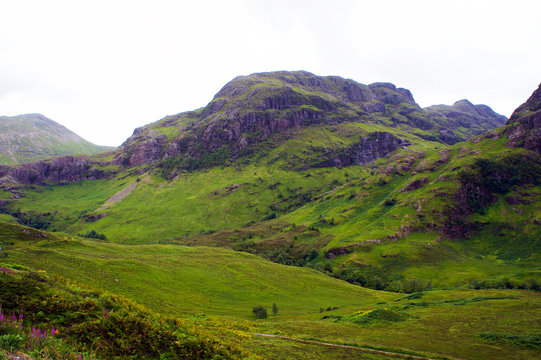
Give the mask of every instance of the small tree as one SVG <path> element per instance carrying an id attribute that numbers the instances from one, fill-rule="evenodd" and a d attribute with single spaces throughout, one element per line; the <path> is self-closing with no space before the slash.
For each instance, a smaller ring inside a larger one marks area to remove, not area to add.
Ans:
<path id="1" fill-rule="evenodd" d="M 276 315 L 278 312 L 278 308 L 275 302 L 273 302 L 272 307 L 272 311 L 273 315 Z"/>
<path id="2" fill-rule="evenodd" d="M 258 320 L 259 319 L 264 319 L 268 317 L 266 308 L 260 305 L 256 306 L 255 306 L 252 311 Z"/>

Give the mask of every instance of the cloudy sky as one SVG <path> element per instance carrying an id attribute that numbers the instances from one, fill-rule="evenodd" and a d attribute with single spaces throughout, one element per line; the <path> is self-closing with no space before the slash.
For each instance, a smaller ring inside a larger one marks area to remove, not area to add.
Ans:
<path id="1" fill-rule="evenodd" d="M 41 113 L 71 129 L 88 140 L 101 145 L 119 145 L 138 127 L 169 115 L 205 106 L 224 84 L 236 76 L 275 70 L 306 70 L 319 75 L 337 75 L 366 84 L 378 81 L 386 81 L 410 89 L 419 105 L 449 104 L 466 97 L 475 104 L 482 103 L 507 116 L 533 92 L 541 81 L 541 1 L 456 0 L 450 1 L 343 1 L 293 0 L 284 1 L 232 0 L 216 1 L 58 0 L 0 0 L 0 115 Z"/>

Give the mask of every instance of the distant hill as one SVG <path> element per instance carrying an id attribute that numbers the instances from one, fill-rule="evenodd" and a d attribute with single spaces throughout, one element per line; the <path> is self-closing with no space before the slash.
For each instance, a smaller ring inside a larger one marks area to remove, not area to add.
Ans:
<path id="1" fill-rule="evenodd" d="M 451 143 L 462 140 L 457 135 L 456 130 L 460 134 L 470 135 L 469 137 L 477 135 L 505 124 L 508 119 L 504 116 L 496 113 L 489 107 L 485 105 L 474 105 L 468 100 L 464 99 L 454 103 L 452 106 L 444 105 L 435 105 L 422 109 L 428 114 L 432 121 L 453 130 L 448 134 L 450 135 L 446 142 Z"/>
<path id="2" fill-rule="evenodd" d="M 6 116 L 0 116 L 0 164 L 11 165 L 35 161 L 62 155 L 89 154 L 95 154 L 113 150 L 113 147 L 101 146 L 90 143 L 65 127 L 46 117 L 40 114 L 27 114 L 10 117 Z"/>

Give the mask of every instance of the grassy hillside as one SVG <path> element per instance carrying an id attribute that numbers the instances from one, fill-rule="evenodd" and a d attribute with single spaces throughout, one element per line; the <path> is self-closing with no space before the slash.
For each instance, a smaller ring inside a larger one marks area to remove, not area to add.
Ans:
<path id="1" fill-rule="evenodd" d="M 64 234 L 45 233 L 11 224 L 0 223 L 2 241 L 3 262 L 22 265 L 53 275 L 57 275 L 129 298 L 158 313 L 180 317 L 186 332 L 195 330 L 199 337 L 210 336 L 220 341 L 222 349 L 238 349 L 262 358 L 293 359 L 323 358 L 336 359 L 355 357 L 374 359 L 395 358 L 399 355 L 370 354 L 361 349 L 343 349 L 276 338 L 263 337 L 255 333 L 275 334 L 303 339 L 366 347 L 400 353 L 411 353 L 431 358 L 496 359 L 516 358 L 535 359 L 539 351 L 538 336 L 541 329 L 537 320 L 541 314 L 539 293 L 522 290 L 440 290 L 407 295 L 363 289 L 329 277 L 312 270 L 275 264 L 252 255 L 223 249 L 166 245 L 120 245 L 88 240 L 74 239 Z M 258 303 L 268 308 L 270 318 L 256 321 L 250 310 Z M 278 313 L 274 315 L 270 312 L 272 301 L 278 305 Z M 128 313 L 138 308 L 131 304 Z M 24 315 L 30 318 L 30 306 Z"/>
<path id="2" fill-rule="evenodd" d="M 294 315 L 318 311 L 320 307 L 354 305 L 360 305 L 388 298 L 389 294 L 361 288 L 326 276 L 314 270 L 288 267 L 264 260 L 254 255 L 223 249 L 204 247 L 189 247 L 173 245 L 144 245 L 138 246 L 120 245 L 97 241 L 76 240 L 64 235 L 53 235 L 38 241 L 31 239 L 26 242 L 18 242 L 3 249 L 4 254 L 27 266 L 79 280 L 94 287 L 129 296 L 144 305 L 170 314 L 189 313 L 193 314 L 202 313 L 251 318 L 252 307 L 260 303 L 270 305 L 274 302 L 281 304 L 281 314 Z M 13 238 L 5 233 L 21 231 L 16 227 L 9 227 L 4 224 L 2 228 L 5 232 L 2 238 Z"/>
<path id="3" fill-rule="evenodd" d="M 323 126 L 300 132 L 276 148 L 224 166 L 182 173 L 172 180 L 165 179 L 159 169 L 145 173 L 122 172 L 114 178 L 16 190 L 24 195 L 15 201 L 8 198 L 7 210 L 27 223 L 37 223 L 48 229 L 78 234 L 93 232 L 104 235 L 109 241 L 123 244 L 162 243 L 220 246 L 254 253 L 283 264 L 307 265 L 354 283 L 378 289 L 411 291 L 432 287 L 478 286 L 535 288 L 541 282 L 539 261 L 541 209 L 539 203 L 539 157 L 524 150 L 506 148 L 502 128 L 483 137 L 449 147 L 407 135 L 412 146 L 365 166 L 299 168 L 299 164 L 315 161 L 312 148 L 339 148 L 347 145 L 350 138 L 344 135 L 375 131 L 376 125 L 340 124 L 332 127 Z M 526 167 L 521 178 L 508 179 L 504 189 L 483 188 L 468 195 L 466 188 L 483 184 L 464 183 L 468 173 L 481 171 L 475 164 L 483 159 L 490 160 L 485 171 L 499 171 L 499 167 L 516 167 L 508 173 L 520 172 L 518 166 Z M 506 163 L 517 159 L 526 159 L 519 163 Z M 268 221 L 276 217 L 281 221 Z"/>

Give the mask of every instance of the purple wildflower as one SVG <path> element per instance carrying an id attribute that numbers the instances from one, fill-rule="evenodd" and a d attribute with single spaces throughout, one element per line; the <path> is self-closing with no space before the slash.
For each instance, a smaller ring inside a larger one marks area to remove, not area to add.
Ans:
<path id="1" fill-rule="evenodd" d="M 22 312 L 19 316 L 19 320 L 23 320 L 23 315 Z"/>

